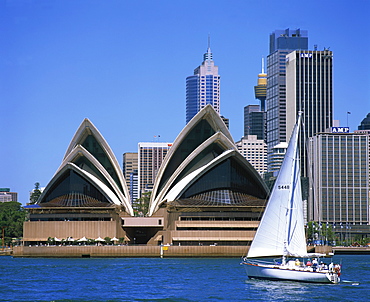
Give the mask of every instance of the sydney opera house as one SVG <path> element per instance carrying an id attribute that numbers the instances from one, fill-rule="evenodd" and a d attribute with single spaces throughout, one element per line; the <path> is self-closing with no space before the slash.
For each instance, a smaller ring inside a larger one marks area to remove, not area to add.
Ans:
<path id="1" fill-rule="evenodd" d="M 124 176 L 117 160 L 108 144 L 98 130 L 88 119 L 84 120 L 75 133 L 60 165 L 36 204 L 28 206 L 29 218 L 24 225 L 24 246 L 45 245 L 51 238 L 77 240 L 84 238 L 120 238 L 125 245 L 156 246 L 247 246 L 252 240 L 267 199 L 268 189 L 258 173 L 238 151 L 228 130 L 221 118 L 210 105 L 199 112 L 184 128 L 177 137 L 159 169 L 150 198 L 148 216 L 135 218 Z"/>

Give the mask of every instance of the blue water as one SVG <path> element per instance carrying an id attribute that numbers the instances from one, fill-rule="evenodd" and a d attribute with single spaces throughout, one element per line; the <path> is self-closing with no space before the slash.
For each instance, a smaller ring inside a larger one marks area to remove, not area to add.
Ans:
<path id="1" fill-rule="evenodd" d="M 97 258 L 83 259 L 30 259 L 24 258 L 0 257 L 0 301 L 182 301 L 352 301 L 369 301 L 370 289 L 370 255 L 334 256 L 336 262 L 342 261 L 343 267 L 342 282 L 336 285 L 332 284 L 308 284 L 289 282 L 248 280 L 243 266 L 239 265 L 240 259 L 208 259 L 200 258 L 192 259 L 128 258 L 101 259 Z"/>

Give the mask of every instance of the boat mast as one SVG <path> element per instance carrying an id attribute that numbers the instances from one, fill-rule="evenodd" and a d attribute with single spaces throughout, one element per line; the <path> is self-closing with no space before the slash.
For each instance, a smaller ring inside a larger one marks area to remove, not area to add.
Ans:
<path id="1" fill-rule="evenodd" d="M 282 261 L 283 266 L 286 262 L 286 256 L 290 255 L 288 248 L 288 244 L 291 240 L 292 232 L 294 232 L 293 210 L 298 210 L 295 207 L 294 200 L 296 195 L 295 191 L 299 189 L 300 190 L 300 185 L 297 186 L 297 182 L 300 182 L 300 164 L 298 150 L 298 137 L 300 128 L 302 111 L 298 111 L 298 118 L 295 126 L 293 130 L 291 139 L 294 139 L 294 151 L 292 155 L 293 159 L 291 168 L 292 170 L 290 185 L 291 186 L 289 194 L 289 199 L 286 217 L 286 236 L 284 242 Z M 303 193 L 299 192 L 298 191 L 298 195 Z M 294 215 L 295 219 L 297 217 Z M 289 154 L 286 155 L 289 156 Z"/>

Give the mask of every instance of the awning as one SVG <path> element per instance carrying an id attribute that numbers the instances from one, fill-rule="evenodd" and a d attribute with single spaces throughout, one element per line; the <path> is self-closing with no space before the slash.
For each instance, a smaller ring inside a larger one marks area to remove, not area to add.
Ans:
<path id="1" fill-rule="evenodd" d="M 28 241 L 48 241 L 48 238 L 23 238 L 23 242 Z"/>

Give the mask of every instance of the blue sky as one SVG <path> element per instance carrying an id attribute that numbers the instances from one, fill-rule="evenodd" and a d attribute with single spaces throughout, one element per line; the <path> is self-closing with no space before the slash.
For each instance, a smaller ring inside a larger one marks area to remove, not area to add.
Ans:
<path id="1" fill-rule="evenodd" d="M 160 1 L 112 1 L 0 0 L 0 103 L 1 107 L 0 130 L 1 139 L 0 156 L 1 162 L 0 187 L 8 187 L 19 193 L 19 201 L 25 205 L 36 181 L 45 187 L 60 164 L 72 137 L 84 118 L 89 118 L 104 136 L 121 165 L 123 152 L 136 152 L 138 142 L 149 142 L 159 135 L 162 142 L 172 142 L 185 125 L 185 80 L 202 61 L 210 33 L 213 57 L 221 76 L 221 114 L 230 119 L 230 130 L 235 142 L 243 136 L 243 107 L 249 104 L 256 104 L 253 88 L 261 68 L 261 58 L 268 55 L 269 34 L 277 29 L 298 28 L 308 30 L 310 50 L 316 43 L 319 50 L 330 47 L 334 54 L 334 118 L 340 120 L 342 126 L 347 126 L 347 118 L 351 130 L 355 130 L 370 110 L 370 79 L 369 40 L 370 24 L 369 20 L 370 0 L 349 1 L 340 0 L 284 1 L 214 0 Z"/>

